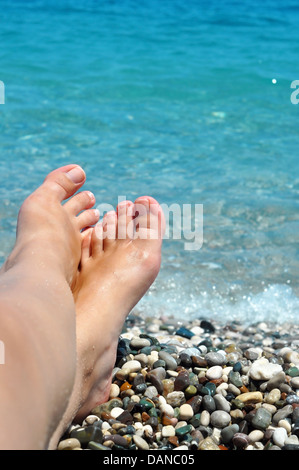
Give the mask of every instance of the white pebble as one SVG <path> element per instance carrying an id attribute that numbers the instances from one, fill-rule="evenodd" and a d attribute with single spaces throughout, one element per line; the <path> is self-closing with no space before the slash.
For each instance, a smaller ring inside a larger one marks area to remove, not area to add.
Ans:
<path id="1" fill-rule="evenodd" d="M 283 419 L 278 422 L 278 427 L 281 427 L 285 429 L 287 433 L 291 433 L 292 427 L 290 422 L 286 419 Z"/>
<path id="2" fill-rule="evenodd" d="M 253 431 L 249 433 L 248 437 L 251 443 L 255 443 L 263 439 L 264 435 L 264 433 L 260 430 L 253 430 Z"/>
<path id="3" fill-rule="evenodd" d="M 117 384 L 113 384 L 111 385 L 110 394 L 110 398 L 113 398 L 118 397 L 119 393 L 120 393 L 120 389 L 118 385 Z"/>
<path id="4" fill-rule="evenodd" d="M 128 369 L 130 374 L 132 372 L 137 372 L 141 370 L 142 367 L 140 362 L 136 360 L 132 360 L 127 362 L 122 366 L 122 369 Z"/>
<path id="5" fill-rule="evenodd" d="M 275 429 L 272 437 L 273 439 L 274 444 L 275 444 L 280 447 L 283 447 L 286 439 L 287 439 L 287 432 L 284 427 L 280 427 Z"/>
<path id="6" fill-rule="evenodd" d="M 281 394 L 280 390 L 276 388 L 273 388 L 265 397 L 265 402 L 269 404 L 273 404 L 279 400 L 280 400 Z"/>
<path id="7" fill-rule="evenodd" d="M 175 436 L 175 429 L 174 427 L 170 425 L 167 425 L 162 428 L 162 437 L 168 437 Z"/>
<path id="8" fill-rule="evenodd" d="M 217 365 L 210 367 L 206 372 L 206 377 L 210 380 L 216 380 L 221 378 L 222 376 L 223 370 L 221 366 L 218 366 Z"/>
<path id="9" fill-rule="evenodd" d="M 267 358 L 262 358 L 257 360 L 251 365 L 251 366 L 249 370 L 249 374 L 252 379 L 255 380 L 270 380 L 273 376 L 282 371 L 282 369 L 281 365 L 273 363 L 270 363 Z"/>
<path id="10" fill-rule="evenodd" d="M 192 408 L 191 405 L 190 405 L 186 403 L 186 404 L 181 405 L 179 409 L 179 415 L 180 419 L 185 420 L 187 421 L 193 417 L 194 413 Z"/>
<path id="11" fill-rule="evenodd" d="M 124 411 L 122 408 L 118 407 L 114 407 L 110 412 L 112 418 L 117 419 L 117 417 L 121 415 Z"/>
<path id="12" fill-rule="evenodd" d="M 200 424 L 203 426 L 208 426 L 210 423 L 210 414 L 207 410 L 203 410 L 200 416 Z"/>
<path id="13" fill-rule="evenodd" d="M 168 416 L 171 417 L 175 416 L 174 415 L 174 410 L 172 406 L 166 403 L 167 404 L 164 404 L 160 405 L 160 410 Z"/>

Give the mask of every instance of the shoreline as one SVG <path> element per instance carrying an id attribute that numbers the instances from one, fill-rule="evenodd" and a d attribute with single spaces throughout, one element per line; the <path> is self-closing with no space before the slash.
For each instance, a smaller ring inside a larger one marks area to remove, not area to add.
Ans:
<path id="1" fill-rule="evenodd" d="M 185 323 L 173 317 L 154 318 L 148 317 L 144 319 L 132 313 L 126 320 L 119 342 L 109 400 L 93 409 L 80 426 L 72 424 L 58 444 L 57 450 L 96 450 L 119 451 L 152 450 L 160 451 L 233 450 L 299 450 L 299 325 L 290 323 L 268 323 L 263 321 L 248 326 L 236 321 L 224 324 L 202 318 Z"/>

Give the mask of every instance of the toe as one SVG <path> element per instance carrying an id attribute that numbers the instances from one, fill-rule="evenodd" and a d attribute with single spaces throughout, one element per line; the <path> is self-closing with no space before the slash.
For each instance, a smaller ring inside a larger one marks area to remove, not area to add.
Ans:
<path id="1" fill-rule="evenodd" d="M 83 266 L 87 259 L 88 260 L 90 258 L 91 252 L 91 240 L 93 229 L 94 228 L 88 228 L 82 233 L 82 237 L 81 256 L 81 265 Z"/>
<path id="2" fill-rule="evenodd" d="M 130 201 L 124 201 L 119 203 L 117 207 L 117 214 L 118 218 L 117 225 L 117 240 L 124 239 L 133 239 L 134 233 L 134 203 Z"/>
<path id="3" fill-rule="evenodd" d="M 89 191 L 84 191 L 77 194 L 67 201 L 64 205 L 65 208 L 71 215 L 76 216 L 76 215 L 83 210 L 90 209 L 95 203 L 95 196 Z"/>
<path id="4" fill-rule="evenodd" d="M 91 242 L 91 253 L 93 257 L 97 257 L 99 254 L 103 252 L 103 238 L 104 240 L 103 231 L 103 226 L 102 222 L 98 222 L 95 226 L 92 231 Z"/>
<path id="5" fill-rule="evenodd" d="M 78 215 L 77 220 L 78 230 L 82 230 L 87 227 L 95 225 L 99 220 L 100 214 L 98 210 L 96 209 L 90 209 L 84 211 Z"/>
<path id="6" fill-rule="evenodd" d="M 117 213 L 114 211 L 109 211 L 104 215 L 102 225 L 103 223 L 103 247 L 104 249 L 108 247 L 115 242 L 117 234 Z"/>
<path id="7" fill-rule="evenodd" d="M 42 186 L 37 190 L 47 192 L 49 197 L 53 197 L 57 199 L 61 202 L 66 199 L 70 197 L 85 183 L 86 177 L 84 170 L 80 166 L 76 165 L 68 165 L 55 170 L 48 175 L 45 180 Z"/>

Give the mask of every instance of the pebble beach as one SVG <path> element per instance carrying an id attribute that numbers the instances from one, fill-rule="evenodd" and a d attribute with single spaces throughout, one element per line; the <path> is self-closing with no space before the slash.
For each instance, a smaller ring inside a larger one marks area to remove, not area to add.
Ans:
<path id="1" fill-rule="evenodd" d="M 239 450 L 299 450 L 299 325 L 286 323 L 278 324 L 263 322 L 247 325 L 235 321 L 224 324 L 203 319 L 183 322 L 174 317 L 144 318 L 131 314 L 126 321 L 119 341 L 109 400 L 93 409 L 81 424 L 72 424 L 58 444 L 57 450 L 156 451 Z"/>

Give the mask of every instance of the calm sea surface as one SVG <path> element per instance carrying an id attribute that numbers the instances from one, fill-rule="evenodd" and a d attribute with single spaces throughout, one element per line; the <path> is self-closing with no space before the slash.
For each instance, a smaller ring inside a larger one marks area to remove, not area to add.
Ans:
<path id="1" fill-rule="evenodd" d="M 203 205 L 203 244 L 200 250 L 185 251 L 184 240 L 165 239 L 161 272 L 153 287 L 139 305 L 137 311 L 155 315 L 172 314 L 184 319 L 202 316 L 224 320 L 299 320 L 299 106 L 291 103 L 291 82 L 299 79 L 299 9 L 297 1 L 138 0 L 42 0 L 30 1 L 0 0 L 0 80 L 5 83 L 5 104 L 0 106 L 0 259 L 2 264 L 13 245 L 18 210 L 24 198 L 38 186 L 48 172 L 59 166 L 73 162 L 83 165 L 89 179 L 85 187 L 95 193 L 98 202 L 116 205 L 119 195 L 133 200 L 140 195 L 149 194 L 168 206 L 178 204 L 182 209 L 182 220 L 190 222 L 189 214 L 183 212 L 183 205 Z"/>

